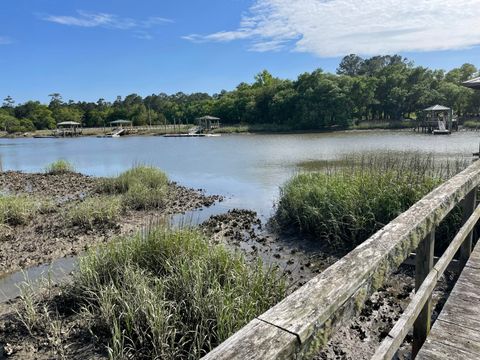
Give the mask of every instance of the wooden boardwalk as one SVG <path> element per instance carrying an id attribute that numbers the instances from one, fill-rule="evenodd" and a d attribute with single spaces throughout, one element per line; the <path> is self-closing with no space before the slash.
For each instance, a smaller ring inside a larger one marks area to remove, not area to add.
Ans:
<path id="1" fill-rule="evenodd" d="M 466 360 L 470 359 L 475 360 L 480 359 L 480 242 L 479 242 L 469 259 L 438 318 L 433 326 L 425 343 L 418 354 L 417 359 L 446 359 L 450 360 L 459 359 Z"/>

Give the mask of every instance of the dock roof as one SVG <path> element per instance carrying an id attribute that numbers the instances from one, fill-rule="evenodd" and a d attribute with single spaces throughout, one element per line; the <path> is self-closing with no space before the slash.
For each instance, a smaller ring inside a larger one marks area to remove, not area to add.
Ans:
<path id="1" fill-rule="evenodd" d="M 463 82 L 462 85 L 471 88 L 476 89 L 480 89 L 480 77 L 479 77 Z"/>
<path id="2" fill-rule="evenodd" d="M 424 109 L 424 111 L 445 111 L 450 110 L 450 108 L 440 105 L 437 104 L 437 105 L 432 106 L 428 108 Z"/>
<path id="3" fill-rule="evenodd" d="M 59 126 L 65 126 L 69 125 L 72 126 L 76 125 L 77 126 L 81 125 L 80 123 L 72 121 L 63 121 L 65 122 L 61 122 L 56 125 Z"/>

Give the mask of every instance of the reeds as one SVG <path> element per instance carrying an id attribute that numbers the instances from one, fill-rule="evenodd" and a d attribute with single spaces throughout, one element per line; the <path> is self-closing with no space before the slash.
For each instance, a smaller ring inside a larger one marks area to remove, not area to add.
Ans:
<path id="1" fill-rule="evenodd" d="M 53 206 L 51 202 L 42 199 L 20 195 L 0 195 L 0 224 L 14 226 L 27 224 L 30 219 L 37 213 L 42 212 L 47 212 L 51 210 Z"/>
<path id="2" fill-rule="evenodd" d="M 69 162 L 65 160 L 61 159 L 47 165 L 45 169 L 45 173 L 53 175 L 60 175 L 70 173 L 74 173 L 75 169 L 73 165 Z"/>
<path id="3" fill-rule="evenodd" d="M 321 171 L 298 174 L 282 187 L 275 218 L 283 231 L 296 231 L 313 237 L 319 241 L 326 241 L 333 246 L 352 248 L 359 244 L 411 206 L 445 180 L 465 167 L 469 162 L 460 160 L 437 162 L 432 155 L 423 155 L 419 153 L 386 153 L 347 157 L 335 160 L 333 167 L 322 161 L 316 164 Z M 447 236 L 457 227 L 460 217 L 457 208 L 438 231 Z M 312 170 L 315 164 L 311 162 L 303 165 Z"/>
<path id="4" fill-rule="evenodd" d="M 114 178 L 106 178 L 101 180 L 97 189 L 98 193 L 113 194 L 117 194 L 122 196 L 122 202 L 126 209 L 140 210 L 157 209 L 163 207 L 168 193 L 168 178 L 165 173 L 155 167 L 145 166 L 136 166 Z"/>
<path id="5" fill-rule="evenodd" d="M 87 198 L 83 201 L 72 206 L 66 211 L 66 223 L 72 226 L 79 226 L 85 229 L 92 229 L 96 226 L 114 226 L 120 219 L 121 214 L 123 210 L 121 198 L 117 196 L 101 195 Z"/>
<path id="6" fill-rule="evenodd" d="M 105 339 L 108 344 L 111 358 L 118 359 L 133 356 L 138 359 L 198 359 L 252 319 L 283 298 L 286 286 L 275 269 L 265 270 L 261 263 L 247 264 L 241 255 L 229 253 L 225 248 L 211 245 L 201 232 L 191 229 L 171 230 L 155 226 L 132 238 L 122 238 L 100 247 L 81 259 L 78 273 L 76 273 L 69 293 L 86 312 L 92 331 L 98 335 L 109 334 Z"/>

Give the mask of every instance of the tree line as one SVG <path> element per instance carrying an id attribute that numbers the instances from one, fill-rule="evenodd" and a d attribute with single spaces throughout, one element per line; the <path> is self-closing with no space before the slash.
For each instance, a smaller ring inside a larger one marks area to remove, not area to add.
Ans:
<path id="1" fill-rule="evenodd" d="M 134 125 L 193 123 L 195 118 L 208 114 L 220 117 L 222 124 L 270 124 L 296 129 L 316 129 L 343 128 L 362 121 L 375 120 L 395 121 L 400 119 L 417 117 L 422 109 L 438 103 L 453 108 L 458 116 L 476 116 L 480 111 L 480 93 L 461 86 L 462 82 L 480 75 L 478 69 L 473 65 L 468 63 L 447 72 L 443 70 L 434 70 L 415 65 L 401 55 L 377 56 L 365 58 L 352 54 L 342 59 L 335 74 L 325 72 L 320 69 L 302 74 L 295 80 L 282 79 L 275 77 L 266 70 L 256 75 L 251 83 L 242 82 L 233 91 L 225 91 L 212 95 L 205 93 L 186 94 L 181 92 L 170 95 L 164 93 L 154 94 L 144 97 L 134 94 L 124 97 L 118 96 L 115 101 L 109 102 L 102 98 L 96 102 L 74 101 L 64 101 L 59 93 L 51 93 L 49 105 L 32 100 L 18 105 L 11 96 L 6 97 L 0 110 L 0 129 L 10 132 L 17 132 L 55 128 L 57 123 L 68 121 L 80 122 L 87 127 L 103 127 L 113 120 L 124 119 L 133 121 Z"/>

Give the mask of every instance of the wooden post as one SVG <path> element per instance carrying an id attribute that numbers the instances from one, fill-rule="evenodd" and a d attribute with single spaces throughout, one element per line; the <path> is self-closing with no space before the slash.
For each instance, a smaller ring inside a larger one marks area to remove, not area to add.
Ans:
<path id="1" fill-rule="evenodd" d="M 476 206 L 476 188 L 471 191 L 471 192 L 467 194 L 462 203 L 463 207 L 463 215 L 462 224 L 464 224 L 468 219 L 474 211 Z M 474 230 L 472 230 L 466 238 L 464 242 L 460 248 L 460 264 L 461 270 L 467 262 L 469 258 L 472 251 L 473 237 Z"/>
<path id="2" fill-rule="evenodd" d="M 417 291 L 434 266 L 434 255 L 435 233 L 435 228 L 433 228 L 430 234 L 428 234 L 426 238 L 421 241 L 417 249 L 416 254 L 415 283 L 415 290 Z M 414 323 L 413 338 L 412 359 L 416 356 L 427 337 L 431 327 L 431 318 L 432 308 L 431 295 Z"/>

